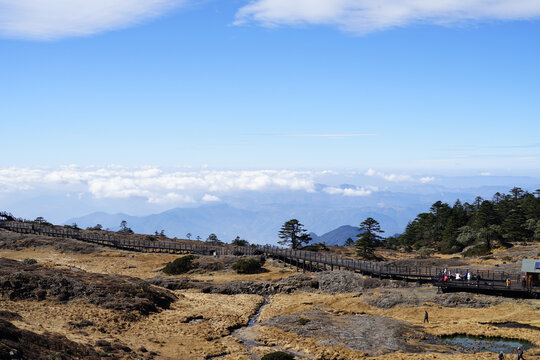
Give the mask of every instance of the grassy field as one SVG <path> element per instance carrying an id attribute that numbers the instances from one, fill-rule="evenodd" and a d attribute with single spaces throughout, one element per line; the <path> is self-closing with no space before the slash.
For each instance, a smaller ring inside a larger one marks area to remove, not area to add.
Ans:
<path id="1" fill-rule="evenodd" d="M 277 350 L 287 351 L 303 359 L 494 359 L 496 354 L 489 352 L 465 353 L 435 341 L 428 341 L 439 335 L 466 334 L 527 340 L 540 348 L 540 301 L 499 298 L 470 294 L 461 297 L 451 294 L 437 294 L 437 289 L 428 285 L 404 284 L 397 281 L 379 281 L 337 271 L 333 273 L 302 274 L 274 260 L 268 260 L 260 274 L 238 274 L 231 268 L 236 259 L 207 257 L 196 259 L 197 267 L 188 273 L 169 277 L 160 272 L 166 263 L 175 259 L 179 255 L 133 253 L 107 250 L 96 247 L 84 253 L 52 246 L 50 240 L 31 235 L 16 235 L 0 231 L 0 257 L 14 260 L 35 259 L 38 263 L 31 268 L 3 269 L 3 283 L 17 278 L 17 272 L 30 272 L 46 268 L 60 273 L 38 281 L 48 283 L 62 277 L 74 277 L 72 287 L 82 286 L 80 278 L 88 282 L 82 295 L 63 297 L 47 292 L 42 299 L 24 295 L 14 289 L 4 290 L 0 304 L 0 319 L 4 317 L 16 327 L 37 334 L 60 334 L 69 341 L 91 347 L 103 358 L 134 359 L 252 359 Z M 122 274 L 132 286 L 150 291 L 158 288 L 145 280 L 162 278 L 188 282 L 181 290 L 165 290 L 175 299 L 171 304 L 148 314 L 124 310 L 96 302 L 89 292 L 96 286 L 92 282 L 100 273 L 114 279 Z M 466 260 L 479 266 L 494 267 L 515 264 L 524 253 L 535 249 L 515 247 L 487 258 Z M 415 259 L 411 254 L 384 251 L 388 259 Z M 50 349 L 49 358 L 71 358 L 61 351 Z M 527 359 L 540 359 L 538 347 L 527 352 Z M 29 246 L 9 247 L 10 242 L 21 241 L 21 236 Z M 247 327 L 249 321 L 263 306 L 253 326 Z M 430 324 L 423 324 L 424 311 L 429 311 Z M 500 323 L 515 323 L 521 327 L 500 327 Z M 0 344 L 15 346 L 0 339 Z"/>

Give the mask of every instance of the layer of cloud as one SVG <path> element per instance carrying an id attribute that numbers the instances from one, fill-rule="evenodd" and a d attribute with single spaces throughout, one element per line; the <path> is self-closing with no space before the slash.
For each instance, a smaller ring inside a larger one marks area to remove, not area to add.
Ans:
<path id="1" fill-rule="evenodd" d="M 365 173 L 366 176 L 374 177 L 378 177 L 383 179 L 387 181 L 395 182 L 412 181 L 413 179 L 410 175 L 398 174 L 387 174 L 382 172 L 376 171 L 375 170 L 370 168 Z"/>
<path id="2" fill-rule="evenodd" d="M 118 167 L 94 168 L 79 168 L 75 166 L 69 166 L 58 169 L 0 168 L 0 191 L 5 193 L 21 191 L 47 189 L 61 189 L 67 191 L 86 192 L 97 198 L 113 198 L 122 199 L 134 197 L 144 198 L 151 203 L 193 203 L 197 197 L 205 202 L 214 201 L 220 201 L 218 196 L 210 193 L 224 193 L 238 191 L 298 190 L 310 192 L 314 191 L 313 173 L 308 172 L 281 170 L 235 171 L 224 171 L 202 170 L 197 172 L 179 171 L 168 172 L 157 168 L 133 169 Z"/>
<path id="3" fill-rule="evenodd" d="M 236 15 L 235 25 L 254 23 L 266 26 L 309 24 L 335 25 L 344 30 L 360 34 L 418 23 L 426 23 L 446 26 L 457 23 L 477 22 L 499 20 L 522 20 L 540 17 L 540 2 L 535 0 L 431 0 L 283 0 L 255 0 L 239 10 Z"/>
<path id="4" fill-rule="evenodd" d="M 205 194 L 202 198 L 202 201 L 205 202 L 218 202 L 222 200 L 218 197 L 214 195 L 209 194 Z"/>
<path id="5" fill-rule="evenodd" d="M 175 7 L 185 4 L 186 0 L 57 0 L 0 0 L 0 34 L 11 37 L 45 40 L 77 36 L 85 36 L 109 30 L 126 27 L 163 14 Z"/>
<path id="6" fill-rule="evenodd" d="M 427 176 L 418 178 L 409 175 L 403 174 L 398 174 L 390 173 L 390 174 L 374 170 L 370 168 L 364 174 L 365 176 L 372 177 L 377 177 L 385 180 L 391 182 L 419 182 L 423 184 L 432 183 L 430 182 L 436 181 L 434 177 Z"/>
<path id="7" fill-rule="evenodd" d="M 435 179 L 434 177 L 426 176 L 427 177 L 422 177 L 418 180 L 422 183 L 425 184 L 430 183 L 436 180 Z"/>
<path id="8" fill-rule="evenodd" d="M 325 192 L 332 195 L 354 196 L 366 196 L 370 195 L 374 192 L 372 191 L 377 191 L 377 188 L 370 188 L 358 187 L 352 188 L 346 187 L 348 188 L 332 187 L 327 187 L 322 190 Z"/>

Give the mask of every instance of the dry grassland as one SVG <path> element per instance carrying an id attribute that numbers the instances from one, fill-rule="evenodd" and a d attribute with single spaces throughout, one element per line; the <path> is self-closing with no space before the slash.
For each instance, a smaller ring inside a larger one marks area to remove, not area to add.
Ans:
<path id="1" fill-rule="evenodd" d="M 455 353 L 441 353 L 441 346 L 434 346 L 431 352 L 410 354 L 400 351 L 371 358 L 366 353 L 341 346 L 321 344 L 322 338 L 303 337 L 294 332 L 287 332 L 263 323 L 277 316 L 298 314 L 311 310 L 318 310 L 329 314 L 334 318 L 364 314 L 391 318 L 403 321 L 431 335 L 466 334 L 523 339 L 540 346 L 540 329 L 499 328 L 488 323 L 511 321 L 540 327 L 540 300 L 506 300 L 494 306 L 482 308 L 444 307 L 432 302 L 421 302 L 422 306 L 409 306 L 399 305 L 389 309 L 383 309 L 368 305 L 367 301 L 383 294 L 384 290 L 374 289 L 364 293 L 332 294 L 320 292 L 298 292 L 273 295 L 263 308 L 257 324 L 243 331 L 244 336 L 258 342 L 258 346 L 247 346 L 231 333 L 236 329 L 245 326 L 265 300 L 259 295 L 235 295 L 205 294 L 194 290 L 174 291 L 178 298 L 170 308 L 147 316 L 137 315 L 128 316 L 120 312 L 106 309 L 78 300 L 68 302 L 0 299 L 0 310 L 16 312 L 22 316 L 22 320 L 12 320 L 13 324 L 20 328 L 40 333 L 47 331 L 61 334 L 73 341 L 90 344 L 100 340 L 119 343 L 137 351 L 142 348 L 157 353 L 156 359 L 204 359 L 214 356 L 228 360 L 251 360 L 250 352 L 258 357 L 277 349 L 288 350 L 302 358 L 326 360 L 335 359 L 424 360 L 483 360 L 494 359 L 496 355 L 492 353 L 467 354 Z M 82 269 L 89 272 L 125 275 L 142 279 L 154 278 L 167 262 L 177 259 L 178 255 L 133 253 L 122 251 L 102 251 L 89 254 L 62 253 L 43 247 L 18 250 L 0 250 L 0 257 L 22 260 L 26 258 L 36 259 L 39 264 L 50 267 Z M 191 279 L 221 283 L 239 280 L 261 281 L 279 279 L 293 275 L 298 272 L 267 261 L 265 274 L 240 275 L 230 270 L 195 272 L 188 275 Z M 385 258 L 390 259 L 410 258 L 410 255 L 383 250 Z M 429 287 L 404 290 L 431 295 L 437 290 Z M 533 350 L 526 359 L 540 360 L 540 350 Z M 483 266 L 494 266 L 498 260 L 477 260 Z M 424 311 L 429 311 L 430 324 L 422 324 Z M 92 325 L 81 327 L 73 326 L 83 320 L 90 320 Z"/>

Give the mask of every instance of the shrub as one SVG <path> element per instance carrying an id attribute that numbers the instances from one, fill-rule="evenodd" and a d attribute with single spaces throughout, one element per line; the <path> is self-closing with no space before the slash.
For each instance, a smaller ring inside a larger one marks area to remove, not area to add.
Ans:
<path id="1" fill-rule="evenodd" d="M 249 258 L 244 258 L 240 259 L 234 264 L 232 268 L 238 272 L 236 273 L 252 274 L 260 272 L 262 267 L 264 263 L 264 259 L 251 257 Z"/>
<path id="2" fill-rule="evenodd" d="M 168 275 L 175 275 L 184 273 L 194 268 L 195 266 L 193 263 L 193 261 L 196 257 L 192 255 L 188 255 L 180 258 L 178 258 L 171 262 L 167 263 L 163 269 L 163 272 Z"/>
<path id="3" fill-rule="evenodd" d="M 468 249 L 463 253 L 463 256 L 467 257 L 480 256 L 490 254 L 490 250 L 488 247 L 481 245 L 477 246 L 475 246 Z"/>
<path id="4" fill-rule="evenodd" d="M 280 351 L 276 352 L 275 352 L 264 355 L 261 359 L 262 360 L 294 360 L 294 356 L 290 354 Z"/>
<path id="5" fill-rule="evenodd" d="M 32 258 L 25 258 L 23 261 L 24 264 L 29 265 L 36 264 L 37 262 L 38 261 Z"/>
<path id="6" fill-rule="evenodd" d="M 87 227 L 86 230 L 97 231 L 99 231 L 103 230 L 103 226 L 100 224 L 96 224 L 95 226 L 91 227 Z"/>
<path id="7" fill-rule="evenodd" d="M 236 256 L 243 256 L 244 254 L 244 252 L 238 250 L 234 250 L 236 251 L 233 251 L 233 255 Z"/>
<path id="8" fill-rule="evenodd" d="M 315 289 L 319 289 L 319 285 L 320 286 L 318 281 L 316 280 L 314 280 L 310 282 L 310 287 Z"/>
<path id="9" fill-rule="evenodd" d="M 417 256 L 418 257 L 424 259 L 424 258 L 428 258 L 432 255 L 434 254 L 435 250 L 430 248 L 421 248 L 416 252 Z"/>
<path id="10" fill-rule="evenodd" d="M 236 237 L 231 243 L 232 245 L 244 247 L 249 246 L 249 242 L 247 240 L 241 239 L 239 238 L 241 237 Z"/>
<path id="11" fill-rule="evenodd" d="M 150 283 L 144 280 L 138 280 L 137 283 L 141 291 L 146 292 L 148 292 L 150 288 Z"/>
<path id="12" fill-rule="evenodd" d="M 299 318 L 297 322 L 298 322 L 298 324 L 303 326 L 310 322 L 310 319 L 304 318 Z"/>

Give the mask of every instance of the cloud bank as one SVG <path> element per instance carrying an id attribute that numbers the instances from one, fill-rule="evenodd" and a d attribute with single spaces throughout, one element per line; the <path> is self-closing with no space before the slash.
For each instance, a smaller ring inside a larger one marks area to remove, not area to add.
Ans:
<path id="1" fill-rule="evenodd" d="M 421 23 L 441 25 L 450 25 L 458 23 L 533 19 L 540 16 L 540 2 L 535 0 L 387 0 L 255 0 L 239 10 L 236 15 L 235 25 L 250 23 L 266 26 L 309 24 L 318 24 L 336 26 L 340 28 L 360 35 L 375 31 Z"/>
<path id="2" fill-rule="evenodd" d="M 409 175 L 403 174 L 395 174 L 391 173 L 391 174 L 384 173 L 370 168 L 364 174 L 365 176 L 372 177 L 377 177 L 390 182 L 419 182 L 423 184 L 432 183 L 430 182 L 436 181 L 434 177 L 427 176 L 418 178 Z"/>
<path id="3" fill-rule="evenodd" d="M 174 8 L 183 4 L 188 0 L 0 0 L 0 32 L 3 36 L 44 40 L 48 40 L 69 37 L 90 35 L 110 30 L 126 27 L 163 14 Z"/>
<path id="4" fill-rule="evenodd" d="M 340 195 L 353 197 L 362 196 L 367 196 L 372 194 L 373 192 L 379 190 L 375 187 L 369 187 L 371 188 L 358 187 L 352 188 L 346 187 L 348 188 L 332 187 L 327 187 L 322 190 L 325 192 L 332 195 Z"/>
<path id="5" fill-rule="evenodd" d="M 132 169 L 121 167 L 91 168 L 80 168 L 76 166 L 68 166 L 58 169 L 0 168 L 0 193 L 11 193 L 22 191 L 49 189 L 61 189 L 67 191 L 87 192 L 96 198 L 111 198 L 124 199 L 132 197 L 139 197 L 144 198 L 151 203 L 191 203 L 199 201 L 208 202 L 216 202 L 221 200 L 216 194 L 240 191 L 298 190 L 310 192 L 314 191 L 313 173 L 287 170 L 226 171 L 204 170 L 196 172 L 180 171 L 167 172 L 157 168 Z"/>

